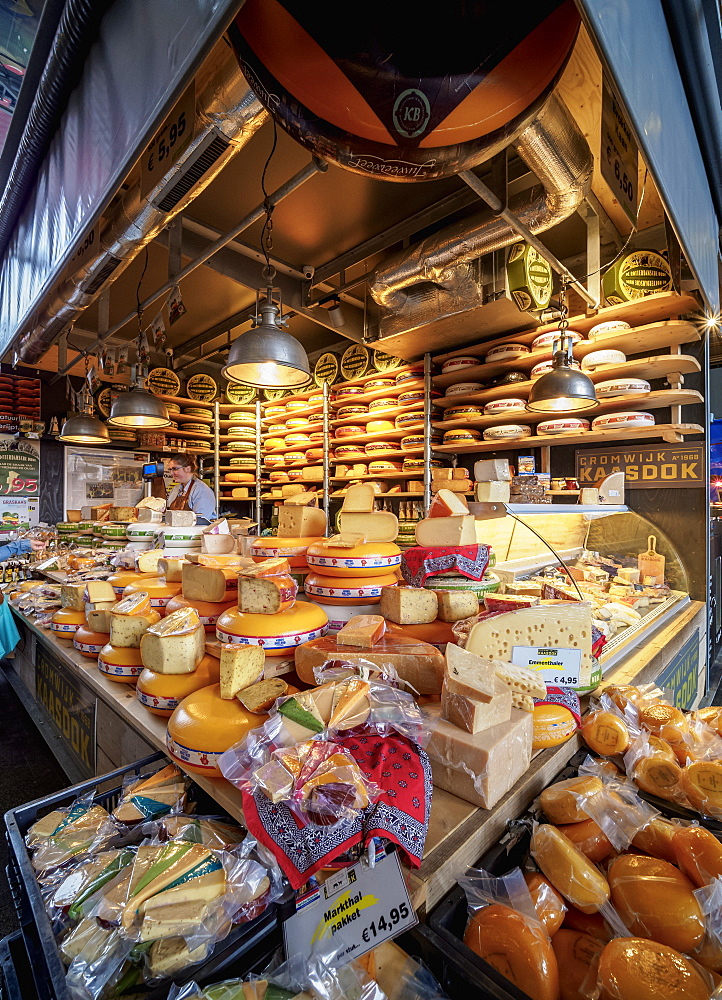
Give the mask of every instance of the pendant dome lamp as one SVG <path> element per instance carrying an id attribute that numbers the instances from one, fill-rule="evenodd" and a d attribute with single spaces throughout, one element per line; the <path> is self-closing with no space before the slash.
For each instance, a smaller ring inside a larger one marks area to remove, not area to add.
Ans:
<path id="1" fill-rule="evenodd" d="M 119 394 L 113 402 L 108 422 L 111 426 L 130 429 L 136 428 L 145 429 L 155 429 L 169 426 L 171 422 L 164 401 L 146 390 L 145 383 L 147 376 L 147 368 L 133 365 L 131 373 L 131 382 L 135 384 L 130 391 Z"/>
<path id="2" fill-rule="evenodd" d="M 530 411 L 543 413 L 560 412 L 578 412 L 594 408 L 598 405 L 594 383 L 587 375 L 573 365 L 573 342 L 571 336 L 567 336 L 568 322 L 568 312 L 566 302 L 566 281 L 562 278 L 561 299 L 561 318 L 559 324 L 559 346 L 554 354 L 552 370 L 543 375 L 534 382 L 528 397 L 525 408 Z"/>
<path id="3" fill-rule="evenodd" d="M 80 410 L 78 414 L 65 420 L 57 439 L 64 444 L 91 445 L 101 445 L 110 443 L 110 436 L 107 428 L 94 414 L 94 406 L 88 380 L 89 360 L 85 354 L 85 377 L 81 395 Z"/>
<path id="4" fill-rule="evenodd" d="M 232 342 L 222 373 L 229 381 L 259 387 L 289 389 L 299 388 L 307 384 L 311 377 L 309 360 L 303 347 L 293 336 L 285 331 L 287 321 L 282 314 L 282 302 L 279 289 L 272 286 L 275 269 L 268 265 L 262 274 L 267 281 L 264 298 L 260 289 L 256 291 L 256 311 L 251 320 L 253 328 Z"/>

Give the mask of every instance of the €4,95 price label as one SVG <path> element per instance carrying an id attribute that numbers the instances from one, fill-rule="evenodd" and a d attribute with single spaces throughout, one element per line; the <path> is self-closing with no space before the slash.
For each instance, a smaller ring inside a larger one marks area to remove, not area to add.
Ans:
<path id="1" fill-rule="evenodd" d="M 416 925 L 418 920 L 409 898 L 397 854 L 393 853 L 380 859 L 373 868 L 363 861 L 343 869 L 329 878 L 310 898 L 306 896 L 297 901 L 297 911 L 283 925 L 286 954 L 310 956 L 315 950 L 332 947 L 336 952 L 334 961 L 341 966 Z"/>
<path id="2" fill-rule="evenodd" d="M 564 687 L 573 687 L 579 684 L 580 678 L 582 650 L 574 648 L 559 648 L 514 646 L 512 650 L 512 661 L 515 665 L 526 667 L 538 673 L 546 684 Z"/>

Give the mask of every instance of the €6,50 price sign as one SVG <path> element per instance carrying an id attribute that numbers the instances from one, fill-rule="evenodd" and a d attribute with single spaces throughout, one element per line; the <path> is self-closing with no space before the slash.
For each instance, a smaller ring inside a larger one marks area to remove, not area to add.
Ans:
<path id="1" fill-rule="evenodd" d="M 336 948 L 335 963 L 342 965 L 356 958 L 414 926 L 418 921 L 410 901 L 396 852 L 380 859 L 373 868 L 363 860 L 336 873 L 322 885 L 311 899 L 307 897 L 297 902 L 297 912 L 283 923 L 286 954 L 310 956 L 316 949 Z"/>

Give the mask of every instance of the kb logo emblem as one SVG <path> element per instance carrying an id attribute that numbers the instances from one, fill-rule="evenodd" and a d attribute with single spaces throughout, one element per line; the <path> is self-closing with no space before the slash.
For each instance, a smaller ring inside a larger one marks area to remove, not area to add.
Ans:
<path id="1" fill-rule="evenodd" d="M 427 98 L 421 91 L 414 89 L 409 89 L 402 92 L 395 101 L 393 111 L 393 119 L 396 130 L 403 136 L 407 138 L 414 138 L 422 134 L 428 125 L 431 114 L 430 106 Z"/>

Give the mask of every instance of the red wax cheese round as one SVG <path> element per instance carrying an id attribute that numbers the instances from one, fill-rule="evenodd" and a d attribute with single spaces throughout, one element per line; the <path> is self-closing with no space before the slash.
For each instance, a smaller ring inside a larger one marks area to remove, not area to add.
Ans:
<path id="1" fill-rule="evenodd" d="M 194 672 L 188 674 L 176 675 L 159 674 L 144 668 L 137 681 L 136 696 L 141 704 L 151 713 L 164 717 L 170 717 L 180 702 L 190 694 L 199 689 L 219 682 L 220 670 L 220 659 L 211 655 L 205 655 Z"/>
<path id="2" fill-rule="evenodd" d="M 217 764 L 222 753 L 245 736 L 250 730 L 262 725 L 269 716 L 247 712 L 237 698 L 226 700 L 220 698 L 220 684 L 215 684 L 194 691 L 182 700 L 170 716 L 166 737 L 166 745 L 170 756 L 179 762 L 185 769 L 211 777 L 221 777 Z"/>

